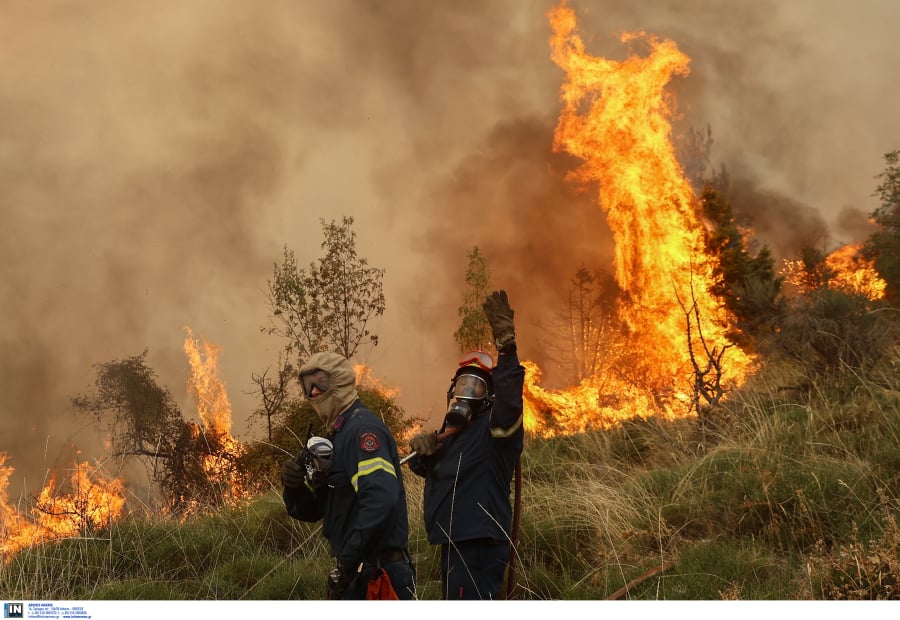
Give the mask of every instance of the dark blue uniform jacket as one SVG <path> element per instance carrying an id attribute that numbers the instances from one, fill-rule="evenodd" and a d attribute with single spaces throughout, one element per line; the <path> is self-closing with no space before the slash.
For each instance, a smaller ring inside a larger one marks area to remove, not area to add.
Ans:
<path id="1" fill-rule="evenodd" d="M 522 453 L 524 440 L 522 396 L 525 372 L 514 352 L 499 356 L 498 364 L 492 371 L 495 399 L 492 410 L 474 419 L 460 432 L 442 441 L 440 450 L 428 457 L 415 457 L 409 461 L 412 471 L 425 478 L 424 501 L 424 519 L 430 544 L 440 544 L 477 539 L 508 541 L 512 517 L 510 498 L 510 484 L 516 463 Z"/>
<path id="2" fill-rule="evenodd" d="M 406 497 L 401 475 L 396 443 L 382 420 L 357 400 L 349 410 L 336 419 L 333 429 L 334 450 L 326 485 L 315 490 L 308 488 L 284 488 L 283 497 L 288 514 L 299 520 L 313 522 L 323 518 L 323 534 L 329 542 L 333 555 L 346 570 L 355 570 L 360 562 L 375 562 L 385 551 L 406 550 L 408 541 L 408 521 Z"/>

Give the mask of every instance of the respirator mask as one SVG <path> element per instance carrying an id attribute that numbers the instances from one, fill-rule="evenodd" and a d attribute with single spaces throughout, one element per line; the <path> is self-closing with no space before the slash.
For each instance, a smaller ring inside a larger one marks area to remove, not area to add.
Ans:
<path id="1" fill-rule="evenodd" d="M 333 443 L 328 439 L 323 437 L 313 436 L 308 439 L 306 446 L 298 458 L 298 463 L 304 466 L 307 480 L 313 488 L 317 488 L 323 484 L 327 478 L 333 454 Z"/>
<path id="2" fill-rule="evenodd" d="M 487 382 L 483 377 L 473 373 L 463 372 L 455 378 L 448 393 L 449 401 L 448 411 L 445 415 L 445 427 L 460 427 L 464 426 L 485 409 L 490 406 L 490 397 Z"/>

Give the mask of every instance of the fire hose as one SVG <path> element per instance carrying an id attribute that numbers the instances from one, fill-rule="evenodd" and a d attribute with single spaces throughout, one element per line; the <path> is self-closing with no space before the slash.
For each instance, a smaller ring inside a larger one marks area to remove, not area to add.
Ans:
<path id="1" fill-rule="evenodd" d="M 444 439 L 453 435 L 459 432 L 463 427 L 453 427 L 437 435 L 437 441 L 438 443 Z M 417 455 L 417 451 L 412 451 L 410 454 L 400 460 L 400 464 L 401 466 L 405 464 L 415 456 Z"/>
<path id="2" fill-rule="evenodd" d="M 521 457 L 516 461 L 515 472 L 515 495 L 513 511 L 513 519 L 511 535 L 511 544 L 510 557 L 508 565 L 507 586 L 506 599 L 508 600 L 512 598 L 516 586 L 515 565 L 515 561 L 517 554 L 517 540 L 518 536 L 521 507 L 521 494 L 522 480 Z"/>
<path id="3" fill-rule="evenodd" d="M 522 481 L 521 458 L 516 460 L 515 473 L 515 494 L 512 529 L 510 538 L 511 546 L 510 559 L 508 565 L 506 598 L 511 599 L 516 586 L 515 569 L 515 560 L 517 553 L 516 547 L 517 543 L 521 508 L 521 491 Z M 437 443 L 459 432 L 464 427 L 454 427 L 443 432 L 437 435 Z M 417 454 L 416 450 L 412 452 L 400 460 L 400 466 L 404 465 Z"/>

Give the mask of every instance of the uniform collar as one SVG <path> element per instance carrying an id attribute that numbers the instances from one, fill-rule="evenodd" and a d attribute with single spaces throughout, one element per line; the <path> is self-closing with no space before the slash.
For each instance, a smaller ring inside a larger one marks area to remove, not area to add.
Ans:
<path id="1" fill-rule="evenodd" d="M 336 417 L 331 429 L 333 434 L 341 430 L 345 423 L 350 420 L 361 407 L 361 401 L 357 398 L 351 405 Z"/>

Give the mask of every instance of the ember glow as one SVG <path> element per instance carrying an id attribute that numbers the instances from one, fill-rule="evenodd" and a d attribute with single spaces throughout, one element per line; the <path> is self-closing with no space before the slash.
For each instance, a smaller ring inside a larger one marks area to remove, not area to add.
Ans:
<path id="1" fill-rule="evenodd" d="M 63 485 L 57 486 L 55 479 L 51 478 L 41 492 L 28 519 L 8 503 L 8 484 L 13 468 L 6 465 L 7 454 L 0 453 L 0 560 L 22 549 L 46 542 L 89 534 L 108 526 L 121 515 L 125 503 L 122 480 L 105 478 L 87 463 L 79 463 L 74 467 Z"/>
<path id="2" fill-rule="evenodd" d="M 553 33 L 550 39 L 552 60 L 567 73 L 561 92 L 562 109 L 554 137 L 554 149 L 576 155 L 583 163 L 569 174 L 571 182 L 597 184 L 597 202 L 606 215 L 615 240 L 615 278 L 625 295 L 615 311 L 623 318 L 629 332 L 621 337 L 640 358 L 641 387 L 603 376 L 601 391 L 599 377 L 586 377 L 577 388 L 553 394 L 536 386 L 540 373 L 536 367 L 530 368 L 526 382 L 526 429 L 543 436 L 606 427 L 613 420 L 645 415 L 671 416 L 689 412 L 687 393 L 692 375 L 691 351 L 705 366 L 706 352 L 725 352 L 722 365 L 722 382 L 741 380 L 750 360 L 726 339 L 727 316 L 721 303 L 711 292 L 714 265 L 705 252 L 702 225 L 696 211 L 698 201 L 675 156 L 670 121 L 674 100 L 664 89 L 674 76 L 687 76 L 689 59 L 673 42 L 640 32 L 623 34 L 622 43 L 648 50 L 646 57 L 631 52 L 623 62 L 589 55 L 576 31 L 577 22 L 574 12 L 563 4 L 548 13 Z"/>

